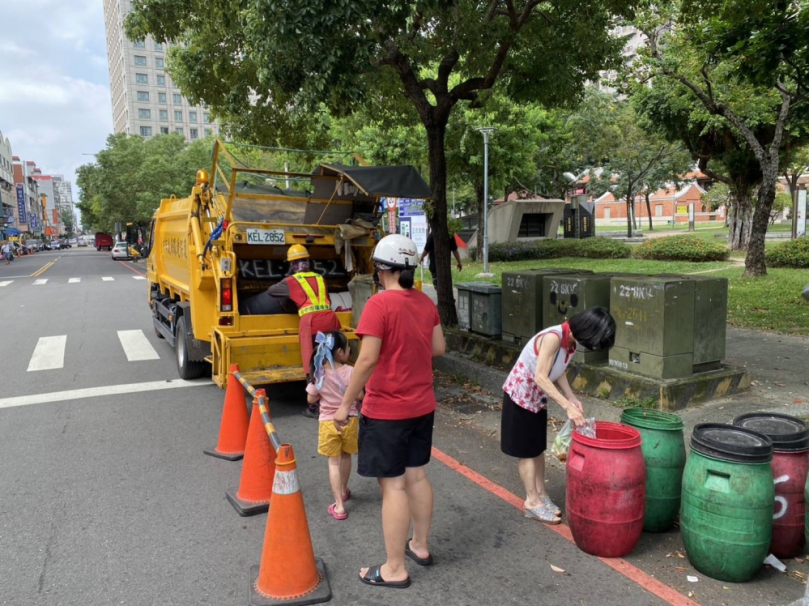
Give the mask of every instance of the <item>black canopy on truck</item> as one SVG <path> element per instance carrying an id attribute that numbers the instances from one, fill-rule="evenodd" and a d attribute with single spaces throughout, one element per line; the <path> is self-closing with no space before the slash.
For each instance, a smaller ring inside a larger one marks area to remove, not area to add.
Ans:
<path id="1" fill-rule="evenodd" d="M 374 197 L 391 196 L 389 197 L 423 199 L 432 197 L 432 193 L 429 187 L 414 167 L 409 165 L 389 166 L 363 166 L 325 165 L 319 166 L 313 173 L 317 175 L 326 175 L 343 176 L 357 186 L 364 194 Z"/>

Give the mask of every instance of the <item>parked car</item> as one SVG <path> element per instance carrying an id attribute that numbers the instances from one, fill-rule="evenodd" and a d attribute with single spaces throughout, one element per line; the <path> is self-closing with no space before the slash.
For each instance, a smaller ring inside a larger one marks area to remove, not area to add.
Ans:
<path id="1" fill-rule="evenodd" d="M 127 242 L 117 242 L 112 249 L 111 256 L 112 260 L 125 259 L 131 259 L 130 251 L 129 250 L 129 246 Z"/>
<path id="2" fill-rule="evenodd" d="M 77 239 L 77 246 L 80 247 L 87 247 L 88 245 L 87 241 L 83 239 L 79 239 L 78 241 Z"/>

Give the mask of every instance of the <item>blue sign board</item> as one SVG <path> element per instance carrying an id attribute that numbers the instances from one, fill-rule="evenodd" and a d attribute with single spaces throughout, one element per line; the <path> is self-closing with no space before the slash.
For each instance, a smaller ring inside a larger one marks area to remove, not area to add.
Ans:
<path id="1" fill-rule="evenodd" d="M 21 184 L 17 184 L 16 187 L 17 198 L 18 208 L 19 220 L 21 224 L 27 222 L 26 217 L 25 195 L 24 186 Z"/>
<path id="2" fill-rule="evenodd" d="M 32 231 L 38 229 L 39 226 L 36 214 L 32 213 L 31 212 L 29 219 L 29 226 Z"/>
<path id="3" fill-rule="evenodd" d="M 425 200 L 421 199 L 408 199 L 400 198 L 398 202 L 400 216 L 405 216 L 424 215 L 425 213 L 423 207 Z"/>

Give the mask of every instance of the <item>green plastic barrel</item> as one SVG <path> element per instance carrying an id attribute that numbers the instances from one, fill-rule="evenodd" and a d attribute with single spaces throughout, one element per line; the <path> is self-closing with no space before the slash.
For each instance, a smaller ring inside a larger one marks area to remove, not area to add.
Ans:
<path id="1" fill-rule="evenodd" d="M 672 528 L 680 510 L 683 471 L 686 459 L 682 419 L 675 414 L 637 408 L 629 408 L 624 411 L 621 418 L 621 423 L 632 426 L 640 432 L 642 439 L 642 450 L 646 467 L 646 506 L 643 530 L 649 532 L 663 532 Z"/>
<path id="2" fill-rule="evenodd" d="M 700 572 L 718 580 L 732 582 L 743 582 L 753 579 L 768 554 L 772 535 L 772 520 L 775 496 L 771 464 L 773 445 L 767 436 L 747 429 L 719 424 L 702 424 L 696 426 L 692 435 L 690 453 L 684 470 L 680 524 L 684 544 L 689 561 Z"/>

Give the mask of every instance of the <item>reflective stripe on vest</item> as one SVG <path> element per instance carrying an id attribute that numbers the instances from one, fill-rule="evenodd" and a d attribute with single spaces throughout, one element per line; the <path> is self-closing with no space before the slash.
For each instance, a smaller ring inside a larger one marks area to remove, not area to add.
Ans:
<path id="1" fill-rule="evenodd" d="M 293 275 L 309 300 L 310 305 L 300 308 L 298 312 L 300 316 L 310 313 L 331 310 L 331 306 L 327 301 L 326 288 L 323 279 L 319 274 L 312 272 L 304 272 Z M 315 278 L 318 289 L 318 295 L 315 294 L 306 278 Z"/>

